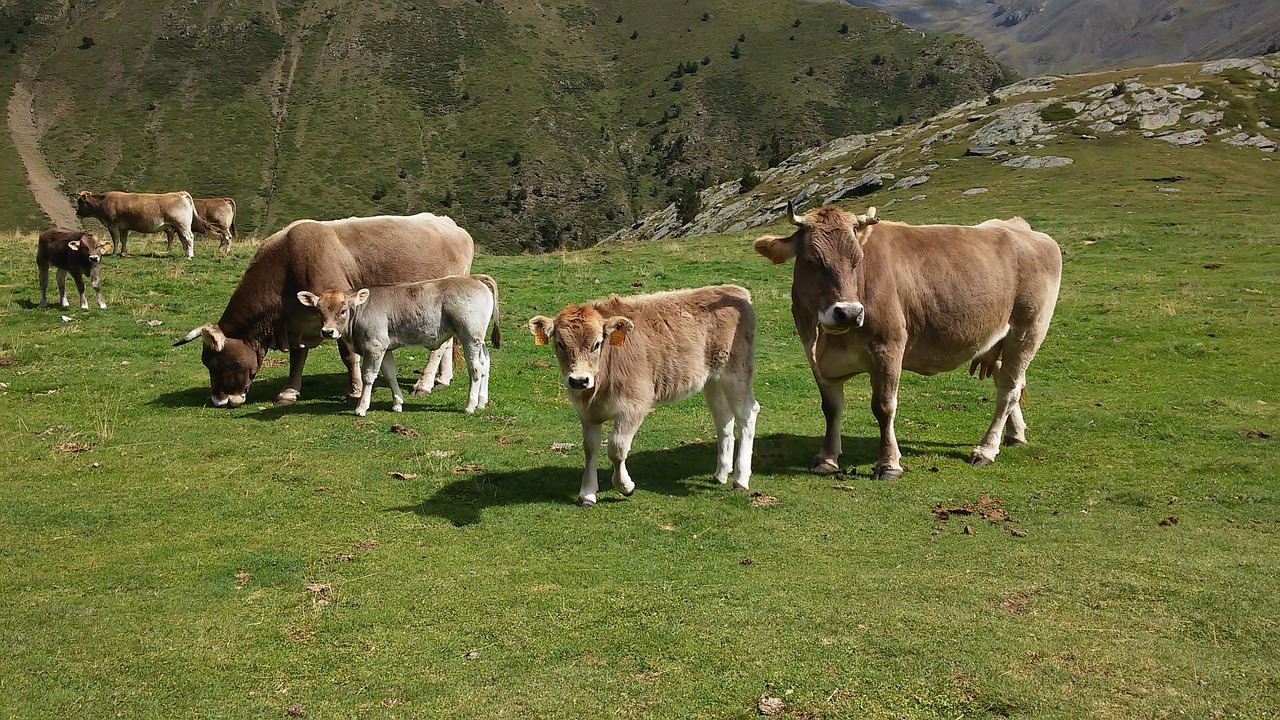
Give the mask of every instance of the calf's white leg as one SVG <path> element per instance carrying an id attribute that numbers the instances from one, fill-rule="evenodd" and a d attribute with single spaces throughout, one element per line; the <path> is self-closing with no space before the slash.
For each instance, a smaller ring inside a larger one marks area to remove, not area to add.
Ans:
<path id="1" fill-rule="evenodd" d="M 75 272 L 72 276 L 76 284 L 79 296 L 79 307 L 84 310 L 88 310 L 88 304 L 85 293 L 85 285 L 83 277 L 79 272 Z"/>
<path id="2" fill-rule="evenodd" d="M 371 396 L 374 383 L 382 364 L 385 348 L 381 346 L 375 345 L 366 348 L 363 354 L 361 363 L 363 375 L 363 381 L 360 400 L 355 409 L 355 414 L 362 417 L 366 414 L 371 403 Z"/>
<path id="3" fill-rule="evenodd" d="M 100 271 L 101 267 L 100 263 L 95 263 L 91 269 L 90 276 L 91 284 L 96 294 L 99 309 L 107 309 L 103 298 L 101 288 Z"/>
<path id="4" fill-rule="evenodd" d="M 456 340 L 462 345 L 466 358 L 470 385 L 467 405 L 464 410 L 467 414 L 474 413 L 477 407 L 483 407 L 487 399 L 487 389 L 488 363 L 482 335 L 477 337 L 465 332 L 456 336 Z M 481 400 L 482 388 L 482 382 L 485 387 L 483 391 L 485 399 Z"/>
<path id="5" fill-rule="evenodd" d="M 643 420 L 643 414 L 637 417 L 631 416 L 623 416 L 616 419 L 613 430 L 610 434 L 608 444 L 608 455 L 614 466 L 612 481 L 613 487 L 626 496 L 630 496 L 634 492 L 635 486 L 628 472 L 625 464 L 634 436 Z"/>
<path id="6" fill-rule="evenodd" d="M 437 375 L 441 373 L 442 363 L 447 356 L 451 363 L 452 341 L 446 341 L 441 347 L 431 351 L 428 361 L 410 394 L 417 396 L 425 396 L 430 395 L 436 385 Z M 441 382 L 440 385 L 448 385 L 448 382 Z M 453 373 L 450 369 L 450 378 Z"/>
<path id="7" fill-rule="evenodd" d="M 761 407 L 755 399 L 749 380 L 744 391 L 729 399 L 734 408 L 736 421 L 735 432 L 737 436 L 737 460 L 733 484 L 735 489 L 748 490 L 752 470 L 752 460 L 756 421 Z"/>
<path id="8" fill-rule="evenodd" d="M 383 357 L 381 364 L 381 370 L 384 377 L 390 385 L 393 396 L 392 412 L 402 412 L 403 408 L 404 398 L 402 391 L 398 384 L 396 364 L 393 351 L 388 351 Z"/>
<path id="9" fill-rule="evenodd" d="M 56 275 L 57 283 L 59 291 L 59 301 L 61 306 L 65 308 L 69 305 L 66 295 L 66 281 L 67 271 L 58 267 Z"/>
<path id="10" fill-rule="evenodd" d="M 40 293 L 39 308 L 47 308 L 46 294 L 49 276 L 49 265 L 39 265 L 39 275 Z"/>
<path id="11" fill-rule="evenodd" d="M 597 475 L 597 461 L 601 443 L 602 429 L 601 424 L 582 421 L 583 446 L 585 459 L 585 466 L 579 495 L 578 504 L 582 507 L 590 507 L 597 503 L 598 482 Z"/>
<path id="12" fill-rule="evenodd" d="M 704 397 L 711 412 L 717 436 L 717 462 L 713 477 L 716 483 L 726 484 L 733 467 L 735 436 L 735 411 L 730 405 L 723 388 L 718 382 L 708 382 L 704 389 Z"/>

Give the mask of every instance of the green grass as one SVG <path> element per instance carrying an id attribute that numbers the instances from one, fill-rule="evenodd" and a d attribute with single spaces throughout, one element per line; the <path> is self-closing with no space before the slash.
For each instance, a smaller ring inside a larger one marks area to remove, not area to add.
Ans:
<path id="1" fill-rule="evenodd" d="M 1029 446 L 1004 450 L 991 468 L 971 469 L 964 461 L 989 421 L 991 386 L 959 373 L 903 379 L 897 429 L 909 474 L 894 483 L 868 480 L 877 445 L 865 378 L 849 382 L 842 478 L 807 473 L 824 421 L 789 315 L 789 267 L 771 265 L 749 251 L 754 232 L 537 256 L 480 256 L 474 267 L 499 279 L 506 345 L 493 353 L 492 407 L 466 417 L 463 380 L 392 415 L 384 386 L 364 420 L 342 402 L 343 370 L 332 349 L 314 352 L 297 407 L 270 407 L 287 374 L 280 364 L 264 369 L 240 410 L 205 407 L 208 380 L 196 349 L 169 347 L 186 330 L 217 318 L 254 247 L 242 244 L 223 262 L 202 242 L 192 263 L 164 257 L 109 258 L 103 272 L 108 311 L 37 310 L 33 237 L 0 238 L 0 358 L 0 439 L 0 576 L 0 704 L 12 717 L 276 717 L 298 704 L 308 717 L 753 717 L 760 696 L 783 697 L 794 717 L 1275 718 L 1280 699 L 1274 668 L 1280 665 L 1280 499 L 1276 487 L 1279 385 L 1274 376 L 1280 245 L 1275 229 L 1275 175 L 1257 153 L 1212 146 L 1177 150 L 1099 140 L 1070 167 L 1038 175 L 965 159 L 934 174 L 927 200 L 890 207 L 892 219 L 968 222 L 1020 213 L 1065 249 L 1064 287 L 1050 335 L 1029 373 Z M 711 484 L 715 434 L 700 398 L 654 411 L 637 436 L 630 465 L 639 489 L 628 500 L 607 489 L 591 511 L 574 506 L 581 469 L 580 429 L 547 349 L 533 346 L 523 321 L 587 298 L 722 282 L 748 286 L 760 315 L 757 392 L 761 405 L 752 489 L 779 499 L 770 507 Z M 959 514 L 941 523 L 931 510 L 978 500 L 997 497 L 1015 521 L 1004 527 Z M 1182 175 L 1177 196 L 1155 192 L 1147 177 Z M 422 362 L 426 353 L 401 350 L 402 368 Z M 961 197 L 959 189 L 986 184 L 993 192 Z M 415 438 L 389 432 L 393 422 L 419 431 Z"/>

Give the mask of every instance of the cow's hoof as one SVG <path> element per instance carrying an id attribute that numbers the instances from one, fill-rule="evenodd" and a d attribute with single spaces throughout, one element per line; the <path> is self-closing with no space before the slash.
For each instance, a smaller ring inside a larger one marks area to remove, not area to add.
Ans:
<path id="1" fill-rule="evenodd" d="M 588 497 L 580 497 L 577 504 L 582 508 L 589 508 L 595 505 L 597 503 L 593 495 Z"/>
<path id="2" fill-rule="evenodd" d="M 437 388 L 442 387 L 446 387 L 450 386 L 451 382 L 451 378 L 449 379 L 439 379 L 435 381 L 434 386 Z"/>
<path id="3" fill-rule="evenodd" d="M 822 474 L 827 474 L 837 472 L 840 470 L 837 460 L 816 456 L 811 464 L 811 471 Z"/>
<path id="4" fill-rule="evenodd" d="M 276 406 L 289 406 L 293 405 L 298 401 L 300 394 L 296 389 L 286 389 L 277 396 L 275 403 Z"/>
<path id="5" fill-rule="evenodd" d="M 901 468 L 894 468 L 885 467 L 881 468 L 876 468 L 873 472 L 872 479 L 889 481 L 898 480 L 903 476 L 904 472 Z"/>
<path id="6" fill-rule="evenodd" d="M 749 491 L 749 484 L 736 482 L 733 485 L 733 491 L 745 492 Z"/>
<path id="7" fill-rule="evenodd" d="M 400 404 L 394 404 L 392 407 L 392 411 L 398 413 L 402 412 L 404 407 Z"/>
<path id="8" fill-rule="evenodd" d="M 418 386 L 414 386 L 410 394 L 413 396 L 425 397 L 431 395 L 432 389 Z"/>
<path id="9" fill-rule="evenodd" d="M 1022 446 L 1027 444 L 1027 440 L 1023 437 L 1005 436 L 1002 443 L 1006 446 Z"/>
<path id="10" fill-rule="evenodd" d="M 728 475 L 726 474 L 722 476 L 720 475 L 713 475 L 713 480 L 715 483 L 723 485 L 728 483 Z"/>
<path id="11" fill-rule="evenodd" d="M 968 462 L 971 466 L 976 467 L 991 465 L 994 461 L 994 456 L 989 457 L 981 452 L 979 449 L 975 449 L 971 454 Z"/>

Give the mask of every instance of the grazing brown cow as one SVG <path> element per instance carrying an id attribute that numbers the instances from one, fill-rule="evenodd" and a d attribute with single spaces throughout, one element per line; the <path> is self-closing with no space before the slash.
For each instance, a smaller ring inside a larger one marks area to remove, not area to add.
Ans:
<path id="1" fill-rule="evenodd" d="M 614 420 L 607 452 L 615 468 L 612 485 L 626 496 L 636 488 L 624 465 L 634 436 L 645 416 L 655 404 L 680 401 L 702 390 L 716 425 L 718 453 L 714 480 L 725 484 L 733 471 L 735 489 L 748 489 L 756 418 L 760 408 L 753 395 L 756 316 L 747 290 L 731 284 L 629 297 L 611 297 L 565 308 L 554 319 L 538 315 L 528 322 L 538 345 L 553 341 L 569 398 L 581 418 L 586 465 L 579 494 L 579 505 L 586 507 L 596 504 L 598 488 L 596 465 L 603 421 Z M 738 446 L 735 466 L 735 435 Z"/>
<path id="2" fill-rule="evenodd" d="M 364 416 L 369 408 L 374 384 L 380 368 L 392 390 L 394 412 L 402 412 L 404 399 L 397 380 L 393 350 L 408 345 L 421 346 L 433 351 L 452 338 L 459 342 L 466 357 L 470 381 L 469 399 L 464 411 L 469 414 L 488 403 L 490 359 L 483 338 L 489 325 L 493 323 L 492 342 L 496 349 L 501 345 L 496 282 L 490 275 L 478 274 L 366 288 L 350 292 L 340 289 L 330 289 L 318 295 L 303 290 L 297 297 L 303 305 L 316 308 L 322 316 L 321 334 L 328 338 L 345 339 L 353 350 L 360 354 L 363 374 L 363 393 L 355 411 L 356 416 Z"/>
<path id="3" fill-rule="evenodd" d="M 95 234 L 56 227 L 50 227 L 41 233 L 37 251 L 40 291 L 39 308 L 47 307 L 46 294 L 50 264 L 57 269 L 57 281 L 61 306 L 66 308 L 69 304 L 66 295 L 66 275 L 71 272 L 78 289 L 81 309 L 88 309 L 83 275 L 88 273 L 100 309 L 107 309 L 101 293 L 100 274 L 102 248 Z"/>
<path id="4" fill-rule="evenodd" d="M 903 473 L 894 427 L 899 381 L 903 368 L 928 376 L 968 364 L 994 376 L 996 388 L 995 416 L 986 434 L 969 458 L 972 465 L 989 465 L 998 454 L 1002 428 L 1007 444 L 1024 444 L 1026 427 L 1019 404 L 1027 369 L 1047 332 L 1061 283 L 1061 250 L 1052 238 L 1034 230 L 1022 219 L 990 220 L 974 227 L 941 225 L 913 226 L 876 220 L 874 208 L 864 217 L 828 205 L 801 217 L 788 208 L 797 230 L 789 237 L 765 236 L 755 241 L 755 250 L 777 264 L 795 258 L 791 312 L 822 397 L 827 433 L 811 468 L 824 473 L 839 470 L 844 382 L 857 373 L 870 373 L 873 412 L 880 426 L 880 449 L 873 476 L 893 480 Z"/>
<path id="5" fill-rule="evenodd" d="M 416 281 L 469 272 L 475 248 L 471 236 L 447 217 L 424 213 L 411 216 L 383 216 L 326 221 L 298 220 L 263 241 L 218 322 L 198 327 L 175 343 L 176 347 L 203 336 L 202 360 L 210 372 L 212 403 L 217 407 L 241 405 L 269 349 L 290 351 L 290 378 L 275 402 L 281 405 L 293 404 L 300 396 L 302 370 L 309 350 L 322 342 L 320 315 L 298 301 L 298 293 Z M 451 342 L 435 352 L 414 393 L 431 392 L 438 367 L 441 384 L 448 384 L 452 374 Z M 360 398 L 362 383 L 357 357 L 341 339 L 338 346 L 350 373 L 350 398 Z"/>
<path id="6" fill-rule="evenodd" d="M 196 215 L 207 224 L 208 232 L 220 235 L 221 241 L 218 252 L 225 253 L 230 251 L 232 239 L 237 236 L 235 223 L 236 211 L 235 199 L 229 198 L 193 199 Z M 165 226 L 167 250 L 171 251 L 175 232 L 172 228 Z"/>
<path id="7" fill-rule="evenodd" d="M 82 191 L 78 194 L 76 214 L 79 218 L 94 217 L 106 226 L 115 245 L 116 254 L 124 256 L 129 232 L 154 233 L 163 230 L 175 232 L 181 237 L 187 259 L 193 258 L 194 231 L 204 233 L 212 230 L 196 212 L 194 202 L 190 194 L 184 191 L 159 194 L 132 193 L 113 191 L 102 193 Z"/>

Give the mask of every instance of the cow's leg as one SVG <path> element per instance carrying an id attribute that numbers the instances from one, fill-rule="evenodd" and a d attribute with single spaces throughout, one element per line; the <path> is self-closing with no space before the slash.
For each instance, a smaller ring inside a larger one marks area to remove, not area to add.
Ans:
<path id="1" fill-rule="evenodd" d="M 232 244 L 232 237 L 229 231 L 223 228 L 221 235 L 222 240 L 219 247 L 219 252 L 225 255 L 230 253 Z"/>
<path id="2" fill-rule="evenodd" d="M 99 309 L 107 309 L 102 295 L 100 274 L 101 270 L 101 263 L 95 263 L 92 267 L 90 273 L 91 284 L 96 294 Z"/>
<path id="3" fill-rule="evenodd" d="M 596 504 L 598 491 L 597 462 L 601 442 L 602 430 L 601 424 L 582 420 L 583 445 L 585 460 L 585 466 L 579 493 L 578 504 L 582 507 L 590 507 Z"/>
<path id="4" fill-rule="evenodd" d="M 39 308 L 46 308 L 47 304 L 46 295 L 49 276 L 49 266 L 46 264 L 41 264 L 38 266 L 39 272 L 40 298 L 39 303 Z"/>
<path id="5" fill-rule="evenodd" d="M 474 412 L 477 407 L 484 407 L 487 402 L 487 388 L 489 369 L 489 363 L 482 334 L 477 337 L 465 333 L 455 338 L 462 345 L 466 357 L 468 373 L 470 379 L 468 402 L 464 411 L 469 414 Z"/>
<path id="6" fill-rule="evenodd" d="M 717 382 L 708 382 L 704 389 L 704 396 L 712 416 L 717 436 L 717 461 L 713 478 L 717 483 L 726 484 L 733 469 L 733 457 L 735 441 L 735 413 L 724 388 Z"/>
<path id="7" fill-rule="evenodd" d="M 117 241 L 119 250 L 117 254 L 123 257 L 126 253 L 126 248 L 129 231 L 122 228 L 117 230 L 112 230 L 113 239 Z"/>
<path id="8" fill-rule="evenodd" d="M 811 464 L 811 470 L 821 473 L 831 473 L 839 470 L 838 462 L 842 452 L 841 421 L 845 401 L 843 382 L 827 383 L 815 376 L 821 397 L 821 406 L 826 422 L 826 430 L 820 452 L 814 458 Z"/>
<path id="9" fill-rule="evenodd" d="M 873 469 L 873 479 L 894 480 L 902 477 L 901 456 L 894 429 L 897 399 L 901 371 L 902 349 L 884 348 L 872 348 L 871 386 L 872 392 L 871 406 L 880 429 L 880 444 L 877 462 Z"/>
<path id="10" fill-rule="evenodd" d="M 729 400 L 734 409 L 735 419 L 735 431 L 737 443 L 737 458 L 733 485 L 735 489 L 748 490 L 752 469 L 752 460 L 756 422 L 760 407 L 754 396 L 749 377 L 745 383 L 745 387 L 729 395 Z"/>
<path id="11" fill-rule="evenodd" d="M 309 350 L 303 348 L 290 350 L 290 374 L 286 386 L 278 395 L 275 402 L 276 406 L 286 406 L 295 404 L 300 397 L 302 373 Z"/>
<path id="12" fill-rule="evenodd" d="M 435 387 L 435 379 L 445 357 L 452 351 L 452 341 L 448 341 L 439 348 L 431 352 L 427 363 L 410 394 L 417 396 L 429 396 Z"/>
<path id="13" fill-rule="evenodd" d="M 346 366 L 349 377 L 349 390 L 346 398 L 349 403 L 357 403 L 361 397 L 362 384 L 361 361 L 360 356 L 345 339 L 338 339 L 337 343 L 340 356 Z"/>
<path id="14" fill-rule="evenodd" d="M 643 413 L 635 416 L 625 415 L 616 419 L 613 430 L 610 434 L 608 442 L 608 451 L 609 457 L 614 466 L 612 481 L 613 486 L 625 496 L 629 496 L 634 492 L 635 486 L 626 468 L 625 464 L 634 436 L 643 420 Z"/>
<path id="15" fill-rule="evenodd" d="M 166 237 L 166 251 L 171 253 L 175 233 L 172 227 L 166 226 L 165 225 L 164 230 Z"/>
<path id="16" fill-rule="evenodd" d="M 177 229 L 181 239 L 185 253 L 185 257 L 189 260 L 193 259 L 194 253 L 194 235 L 188 226 L 186 228 L 179 226 Z"/>
<path id="17" fill-rule="evenodd" d="M 59 300 L 61 307 L 66 308 L 69 304 L 66 295 L 66 281 L 67 271 L 61 268 L 57 268 L 56 277 L 59 293 Z"/>
<path id="18" fill-rule="evenodd" d="M 1019 406 L 1020 395 L 1025 386 L 1026 371 L 1048 330 L 1048 317 L 1041 322 L 1037 320 L 1030 329 L 1013 330 L 1005 337 L 1002 363 L 995 373 L 996 397 L 996 408 L 992 422 L 979 445 L 972 451 L 969 462 L 974 466 L 991 465 L 999 451 L 1002 430 L 1006 427 L 1006 422 L 1012 422 L 1015 430 L 1021 429 L 1021 433 L 1015 433 L 1013 437 L 1025 443 L 1025 424 Z"/>
<path id="19" fill-rule="evenodd" d="M 1016 400 L 1005 423 L 1003 441 L 1006 446 L 1026 445 L 1026 424 L 1021 409 L 1021 393 Z"/>
<path id="20" fill-rule="evenodd" d="M 79 307 L 84 310 L 88 310 L 88 304 L 85 293 L 85 284 L 82 274 L 78 271 L 71 273 L 78 291 L 79 297 Z"/>
<path id="21" fill-rule="evenodd" d="M 365 416 L 371 404 L 371 395 L 377 375 L 382 364 L 385 352 L 385 346 L 374 344 L 366 348 L 361 360 L 363 375 L 363 383 L 361 397 L 354 412 L 358 416 Z"/>
<path id="22" fill-rule="evenodd" d="M 441 354 L 439 364 L 439 373 L 435 380 L 435 386 L 449 386 L 454 376 L 454 343 L 451 339 L 443 345 L 440 349 Z"/>
<path id="23" fill-rule="evenodd" d="M 391 388 L 393 396 L 393 401 L 392 412 L 402 412 L 403 408 L 404 398 L 403 394 L 398 384 L 394 352 L 388 351 L 383 357 L 381 364 L 381 368 L 383 376 L 389 384 Z"/>

